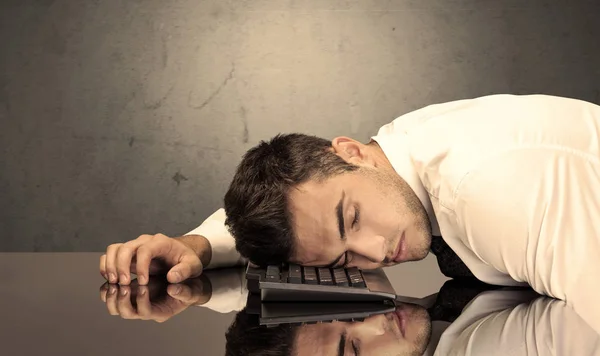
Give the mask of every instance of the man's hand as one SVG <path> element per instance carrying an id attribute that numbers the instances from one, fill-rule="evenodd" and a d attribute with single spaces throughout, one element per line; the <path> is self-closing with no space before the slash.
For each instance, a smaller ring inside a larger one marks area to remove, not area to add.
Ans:
<path id="1" fill-rule="evenodd" d="M 169 284 L 164 279 L 157 277 L 151 277 L 147 285 L 139 285 L 135 279 L 128 285 L 120 285 L 105 283 L 100 287 L 100 298 L 106 304 L 109 314 L 119 316 L 124 319 L 132 319 L 151 320 L 161 323 L 180 313 L 191 305 L 200 305 L 206 303 L 211 297 L 211 287 L 209 279 L 203 276 L 199 278 L 190 279 L 181 284 Z"/>
<path id="2" fill-rule="evenodd" d="M 178 283 L 186 279 L 198 276 L 202 273 L 203 266 L 209 263 L 211 256 L 210 243 L 202 236 L 196 235 L 177 238 L 171 238 L 161 234 L 154 235 L 141 235 L 136 239 L 123 243 L 116 243 L 108 246 L 106 253 L 100 257 L 100 274 L 111 283 L 118 283 L 122 285 L 128 285 L 131 280 L 131 273 L 137 274 L 139 285 L 147 285 L 150 275 L 162 274 L 166 273 L 167 279 L 170 283 Z"/>

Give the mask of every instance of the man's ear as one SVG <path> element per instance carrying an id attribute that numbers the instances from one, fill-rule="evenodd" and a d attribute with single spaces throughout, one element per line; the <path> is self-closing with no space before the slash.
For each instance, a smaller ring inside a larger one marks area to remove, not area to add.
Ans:
<path id="1" fill-rule="evenodd" d="M 336 154 L 347 162 L 353 164 L 357 165 L 361 165 L 374 166 L 375 164 L 372 158 L 367 149 L 367 146 L 353 139 L 343 136 L 333 138 L 332 142 L 332 146 Z"/>

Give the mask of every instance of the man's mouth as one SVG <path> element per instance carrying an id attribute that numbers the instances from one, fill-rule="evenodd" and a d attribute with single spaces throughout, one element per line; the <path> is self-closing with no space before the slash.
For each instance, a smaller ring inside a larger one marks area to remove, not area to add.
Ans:
<path id="1" fill-rule="evenodd" d="M 393 314 L 395 320 L 401 333 L 403 338 L 406 338 L 406 324 L 407 316 L 405 312 L 402 307 L 398 307 Z"/>
<path id="2" fill-rule="evenodd" d="M 406 247 L 405 236 L 405 232 L 403 232 L 400 239 L 393 256 L 391 261 L 397 262 L 401 262 L 403 261 L 405 257 Z"/>

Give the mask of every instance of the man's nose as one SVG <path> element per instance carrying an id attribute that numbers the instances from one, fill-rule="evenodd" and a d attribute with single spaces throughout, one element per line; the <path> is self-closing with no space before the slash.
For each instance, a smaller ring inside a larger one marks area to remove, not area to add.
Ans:
<path id="1" fill-rule="evenodd" d="M 360 339 L 383 335 L 386 331 L 385 322 L 386 324 L 386 317 L 383 315 L 375 315 L 377 316 L 372 316 L 366 319 L 362 322 L 355 322 L 348 324 L 348 328 L 347 330 L 349 335 Z"/>
<path id="2" fill-rule="evenodd" d="M 362 256 L 370 260 L 375 263 L 379 263 L 383 262 L 386 256 L 387 251 L 386 250 L 385 240 L 384 236 L 363 234 L 355 236 L 352 242 L 350 247 L 353 252 Z"/>

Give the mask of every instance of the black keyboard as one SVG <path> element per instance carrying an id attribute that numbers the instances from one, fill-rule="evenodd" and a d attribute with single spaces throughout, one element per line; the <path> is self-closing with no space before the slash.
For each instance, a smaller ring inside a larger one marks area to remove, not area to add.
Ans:
<path id="1" fill-rule="evenodd" d="M 371 302 L 394 301 L 396 294 L 391 284 L 382 269 L 364 271 L 357 268 L 332 268 L 306 267 L 292 264 L 286 265 L 271 265 L 264 267 L 248 264 L 246 275 L 247 287 L 250 293 L 260 295 L 262 301 L 270 301 L 279 302 L 283 301 L 300 302 L 308 301 L 317 302 L 328 302 L 332 301 L 345 302 Z"/>

